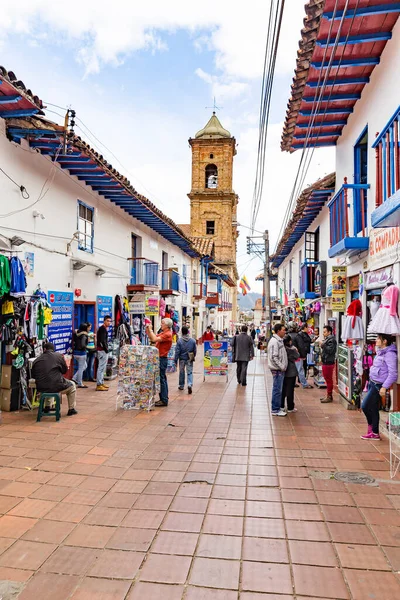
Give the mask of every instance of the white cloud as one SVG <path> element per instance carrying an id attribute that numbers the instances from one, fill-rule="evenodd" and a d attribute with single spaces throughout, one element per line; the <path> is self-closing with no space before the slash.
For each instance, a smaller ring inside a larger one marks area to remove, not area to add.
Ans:
<path id="1" fill-rule="evenodd" d="M 249 84 L 242 82 L 233 80 L 232 78 L 224 76 L 212 75 L 206 72 L 202 68 L 197 68 L 195 72 L 201 79 L 211 86 L 212 96 L 216 98 L 218 103 L 227 98 L 234 98 L 239 96 L 249 90 Z"/>

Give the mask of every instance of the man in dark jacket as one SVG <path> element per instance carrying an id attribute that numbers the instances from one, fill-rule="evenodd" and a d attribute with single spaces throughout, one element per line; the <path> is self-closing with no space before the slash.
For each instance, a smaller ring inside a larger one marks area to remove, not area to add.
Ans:
<path id="1" fill-rule="evenodd" d="M 185 382 L 185 369 L 187 374 L 188 393 L 192 395 L 193 381 L 193 365 L 197 350 L 196 341 L 190 337 L 188 326 L 182 326 L 181 333 L 182 334 L 176 345 L 174 361 L 177 365 L 179 363 L 179 390 L 183 390 Z"/>
<path id="2" fill-rule="evenodd" d="M 96 391 L 106 391 L 110 388 L 104 384 L 104 376 L 107 365 L 109 348 L 108 347 L 108 328 L 110 327 L 112 319 L 110 315 L 106 315 L 104 318 L 103 323 L 99 328 L 97 332 L 96 338 L 97 342 L 97 356 L 98 360 L 97 375 L 97 382 Z"/>
<path id="3" fill-rule="evenodd" d="M 248 328 L 245 324 L 241 328 L 241 333 L 233 338 L 232 344 L 233 352 L 233 361 L 237 363 L 237 381 L 239 385 L 246 386 L 247 384 L 247 370 L 249 361 L 253 360 L 254 356 L 254 344 L 252 338 L 247 334 Z"/>
<path id="4" fill-rule="evenodd" d="M 307 331 L 308 327 L 307 324 L 303 324 L 298 335 L 299 338 L 301 339 L 304 346 L 305 357 L 303 359 L 303 364 L 305 376 L 307 378 L 308 367 L 307 362 L 307 356 L 310 352 L 311 348 L 311 338 L 308 333 Z"/>
<path id="5" fill-rule="evenodd" d="M 337 347 L 337 342 L 331 326 L 325 325 L 323 330 L 324 340 L 321 344 L 322 352 L 321 356 L 322 362 L 322 371 L 327 387 L 327 396 L 320 399 L 321 403 L 329 403 L 333 401 L 333 375 L 335 366 Z"/>
<path id="6" fill-rule="evenodd" d="M 63 375 L 67 373 L 67 365 L 63 355 L 56 353 L 54 345 L 50 343 L 43 343 L 43 354 L 34 361 L 32 367 L 32 376 L 35 380 L 37 392 L 57 393 L 64 392 L 67 396 L 69 409 L 67 415 L 70 416 L 78 413 L 75 409 L 76 403 L 76 388 L 75 383 L 64 378 Z M 44 411 L 49 412 L 51 406 L 45 406 Z"/>
<path id="7" fill-rule="evenodd" d="M 303 366 L 303 362 L 307 355 L 306 348 L 303 339 L 300 335 L 296 323 L 292 322 L 288 324 L 289 332 L 288 332 L 293 342 L 294 347 L 298 350 L 299 356 L 296 362 L 296 367 L 298 371 L 298 378 L 300 383 L 304 389 L 309 389 L 313 387 L 308 384 L 305 374 Z"/>

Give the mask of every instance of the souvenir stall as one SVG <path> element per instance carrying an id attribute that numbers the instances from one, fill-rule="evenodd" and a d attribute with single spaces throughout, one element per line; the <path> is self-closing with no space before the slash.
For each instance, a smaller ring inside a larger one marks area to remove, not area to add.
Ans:
<path id="1" fill-rule="evenodd" d="M 119 371 L 118 388 L 116 408 L 121 408 L 125 410 L 140 409 L 150 410 L 154 406 L 156 394 L 160 392 L 159 363 L 159 355 L 158 351 L 155 347 L 142 345 L 135 342 L 133 345 L 125 345 L 121 350 L 119 364 Z"/>
<path id="2" fill-rule="evenodd" d="M 32 408 L 28 392 L 30 369 L 30 362 L 40 354 L 43 342 L 47 339 L 48 327 L 52 321 L 52 312 L 45 293 L 41 290 L 39 285 L 31 296 L 26 296 L 26 279 L 23 265 L 17 256 L 9 256 L 0 255 L 0 300 L 1 314 L 0 318 L 1 366 L 0 393 L 1 409 L 7 411 L 14 411 L 22 408 Z"/>
<path id="3" fill-rule="evenodd" d="M 363 368 L 363 360 L 364 330 L 362 304 L 358 298 L 359 294 L 357 291 L 357 298 L 353 299 L 347 308 L 346 313 L 342 318 L 341 337 L 342 344 L 338 345 L 338 388 L 341 395 L 350 403 L 359 408 L 361 399 Z M 360 280 L 357 274 L 357 282 Z"/>

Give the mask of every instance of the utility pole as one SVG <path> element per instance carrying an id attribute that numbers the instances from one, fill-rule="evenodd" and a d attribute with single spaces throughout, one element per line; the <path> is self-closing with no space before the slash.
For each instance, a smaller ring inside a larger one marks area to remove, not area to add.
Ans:
<path id="1" fill-rule="evenodd" d="M 269 258 L 269 234 L 268 230 L 265 230 L 264 235 L 264 273 L 264 291 L 263 306 L 265 314 L 265 319 L 271 324 L 271 310 L 270 287 L 270 281 Z"/>

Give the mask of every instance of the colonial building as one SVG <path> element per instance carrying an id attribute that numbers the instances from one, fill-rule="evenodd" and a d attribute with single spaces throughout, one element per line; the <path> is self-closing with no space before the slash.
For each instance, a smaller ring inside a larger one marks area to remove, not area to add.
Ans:
<path id="1" fill-rule="evenodd" d="M 236 318 L 237 296 L 237 283 L 238 277 L 236 263 L 237 217 L 238 195 L 234 192 L 232 183 L 233 173 L 233 158 L 236 153 L 236 140 L 222 125 L 214 112 L 205 127 L 196 133 L 195 137 L 188 140 L 192 150 L 192 179 L 191 190 L 189 194 L 191 213 L 190 225 L 180 226 L 190 237 L 194 244 L 212 243 L 212 260 L 209 266 L 209 280 L 206 303 L 210 311 L 209 322 L 219 329 L 230 329 Z"/>

